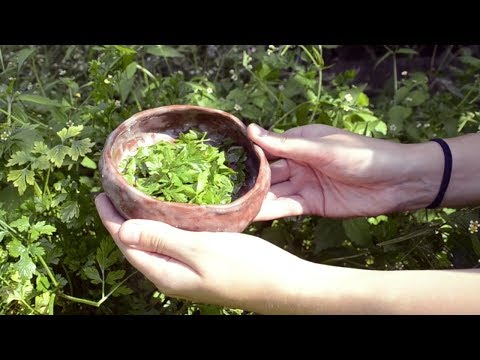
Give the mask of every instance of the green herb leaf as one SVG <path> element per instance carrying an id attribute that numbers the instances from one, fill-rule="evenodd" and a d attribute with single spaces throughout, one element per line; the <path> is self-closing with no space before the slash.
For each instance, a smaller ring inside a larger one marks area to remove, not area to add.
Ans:
<path id="1" fill-rule="evenodd" d="M 60 212 L 59 216 L 61 220 L 65 223 L 66 223 L 74 218 L 77 218 L 79 215 L 79 206 L 77 202 L 75 201 L 67 201 L 66 203 L 62 204 L 60 208 Z"/>
<path id="2" fill-rule="evenodd" d="M 27 169 L 29 168 L 23 168 L 25 169 L 17 170 L 13 170 L 9 171 L 7 178 L 8 181 L 12 181 L 14 186 L 18 188 L 19 194 L 22 195 L 25 191 L 27 186 L 27 184 L 32 185 L 33 185 L 35 181 L 34 179 L 35 175 L 34 171 Z"/>
<path id="3" fill-rule="evenodd" d="M 87 168 L 95 170 L 96 168 L 97 170 L 97 166 L 96 164 L 93 160 L 86 156 L 84 156 L 83 161 L 82 159 L 81 165 Z"/>
<path id="4" fill-rule="evenodd" d="M 55 226 L 49 225 L 45 225 L 45 221 L 39 221 L 32 225 L 31 229 L 30 230 L 31 238 L 32 240 L 36 240 L 38 239 L 40 235 L 52 235 L 56 230 Z"/>
<path id="5" fill-rule="evenodd" d="M 113 285 L 118 282 L 118 280 L 122 279 L 124 276 L 126 271 L 124 270 L 119 270 L 115 271 L 110 271 L 107 276 L 105 282 L 110 285 Z"/>
<path id="6" fill-rule="evenodd" d="M 10 226 L 16 228 L 21 232 L 26 232 L 30 227 L 29 218 L 26 216 L 22 216 L 22 217 L 10 223 Z"/>
<path id="7" fill-rule="evenodd" d="M 51 162 L 55 164 L 56 167 L 62 167 L 65 156 L 70 154 L 70 148 L 64 145 L 58 145 L 48 151 L 47 155 L 50 159 Z"/>
<path id="8" fill-rule="evenodd" d="M 127 182 L 144 192 L 161 200 L 184 203 L 207 204 L 227 204 L 233 200 L 245 182 L 245 165 L 246 155 L 243 147 L 232 145 L 232 139 L 225 139 L 220 147 L 208 144 L 207 133 L 202 133 L 192 129 L 185 133 L 180 133 L 175 143 L 165 142 L 160 142 L 152 146 L 140 148 L 136 154 L 123 160 L 119 167 Z"/>
<path id="9" fill-rule="evenodd" d="M 12 155 L 8 162 L 6 166 L 20 165 L 20 166 L 32 161 L 34 159 L 30 154 L 26 154 L 25 151 L 17 151 L 16 153 Z"/>
<path id="10" fill-rule="evenodd" d="M 57 132 L 57 134 L 63 142 L 67 139 L 70 138 L 74 137 L 80 134 L 84 128 L 83 125 L 80 125 L 76 126 L 71 126 L 67 128 L 63 128 L 63 129 Z"/>
<path id="11" fill-rule="evenodd" d="M 98 284 L 102 282 L 102 280 L 98 271 L 95 267 L 91 266 L 83 269 L 83 272 L 87 278 L 89 278 L 93 284 Z"/>
<path id="12" fill-rule="evenodd" d="M 88 153 L 89 153 L 91 148 L 94 144 L 89 138 L 85 138 L 80 140 L 75 140 L 73 141 L 70 149 L 69 154 L 71 156 L 72 160 L 77 161 L 79 157 L 79 156 L 83 156 Z"/>

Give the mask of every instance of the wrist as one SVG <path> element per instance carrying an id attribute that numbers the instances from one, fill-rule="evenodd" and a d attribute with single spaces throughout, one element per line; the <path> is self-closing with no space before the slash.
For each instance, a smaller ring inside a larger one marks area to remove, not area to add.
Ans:
<path id="1" fill-rule="evenodd" d="M 431 204 L 437 195 L 439 190 L 442 179 L 444 166 L 444 157 L 442 149 L 436 142 L 427 142 L 418 144 L 402 144 L 398 159 L 398 165 L 402 170 L 400 175 L 397 180 L 396 187 L 397 206 L 395 211 L 401 211 L 414 210 L 424 208 Z"/>

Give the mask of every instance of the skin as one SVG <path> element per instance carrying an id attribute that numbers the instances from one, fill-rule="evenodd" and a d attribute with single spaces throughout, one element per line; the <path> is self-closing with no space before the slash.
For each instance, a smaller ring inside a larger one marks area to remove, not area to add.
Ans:
<path id="1" fill-rule="evenodd" d="M 381 271 L 344 268 L 307 262 L 257 237 L 234 233 L 191 232 L 175 228 L 160 222 L 136 219 L 125 221 L 114 208 L 106 195 L 101 193 L 96 199 L 96 205 L 103 223 L 128 261 L 140 271 L 168 296 L 270 314 L 441 314 L 480 313 L 479 270 L 459 270 Z M 289 130 L 282 135 L 270 133 L 252 124 L 248 129 L 249 137 L 271 156 L 279 159 L 271 165 L 272 172 L 271 189 L 256 219 L 260 221 L 289 216 L 306 214 L 340 218 L 378 214 L 422 208 L 430 204 L 437 194 L 443 171 L 443 154 L 439 145 L 432 142 L 420 144 L 401 144 L 361 136 L 323 125 L 310 125 Z M 480 134 L 472 134 L 447 140 L 451 148 L 454 162 L 451 182 L 441 206 L 463 206 L 480 203 L 480 168 L 474 156 L 480 152 Z"/>

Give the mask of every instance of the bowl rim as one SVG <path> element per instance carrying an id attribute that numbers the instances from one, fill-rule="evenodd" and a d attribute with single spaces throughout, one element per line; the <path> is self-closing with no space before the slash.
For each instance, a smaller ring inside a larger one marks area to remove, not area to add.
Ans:
<path id="1" fill-rule="evenodd" d="M 227 211 L 233 208 L 237 208 L 255 194 L 261 190 L 260 175 L 267 176 L 267 180 L 269 184 L 271 175 L 268 161 L 264 152 L 261 148 L 248 138 L 246 125 L 234 115 L 222 110 L 202 106 L 192 105 L 167 105 L 141 111 L 134 114 L 119 124 L 110 134 L 106 139 L 105 144 L 100 160 L 99 168 L 102 179 L 106 163 L 115 171 L 115 177 L 121 184 L 141 197 L 145 197 L 169 206 L 180 208 L 192 208 L 197 207 L 208 208 Z M 111 152 L 116 139 L 121 134 L 130 129 L 132 125 L 137 119 L 141 118 L 145 119 L 172 111 L 189 111 L 194 110 L 207 113 L 216 113 L 232 120 L 239 128 L 242 133 L 251 143 L 256 154 L 259 159 L 259 169 L 253 186 L 242 196 L 227 204 L 199 204 L 183 203 L 171 201 L 164 201 L 145 193 L 128 183 L 113 161 Z M 265 197 L 268 192 L 269 186 L 267 186 L 267 191 L 265 191 Z"/>

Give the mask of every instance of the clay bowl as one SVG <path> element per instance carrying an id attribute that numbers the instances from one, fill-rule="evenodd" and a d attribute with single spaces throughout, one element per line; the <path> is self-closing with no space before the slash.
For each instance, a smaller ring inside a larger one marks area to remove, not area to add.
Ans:
<path id="1" fill-rule="evenodd" d="M 258 213 L 270 186 L 270 168 L 263 151 L 247 138 L 246 127 L 241 121 L 231 114 L 218 110 L 195 106 L 181 105 L 175 105 L 151 109 L 137 113 L 119 125 L 107 138 L 99 164 L 103 188 L 117 210 L 125 219 L 148 219 L 161 221 L 182 229 L 194 231 L 218 231 L 241 232 L 249 225 Z M 161 201 L 144 193 L 127 183 L 118 169 L 118 165 L 126 155 L 134 153 L 139 146 L 148 146 L 160 141 L 173 141 L 180 132 L 188 131 L 191 127 L 206 132 L 208 138 L 215 142 L 228 136 L 237 144 L 243 146 L 247 154 L 246 169 L 248 173 L 238 198 L 229 204 L 221 205 L 200 205 Z"/>

